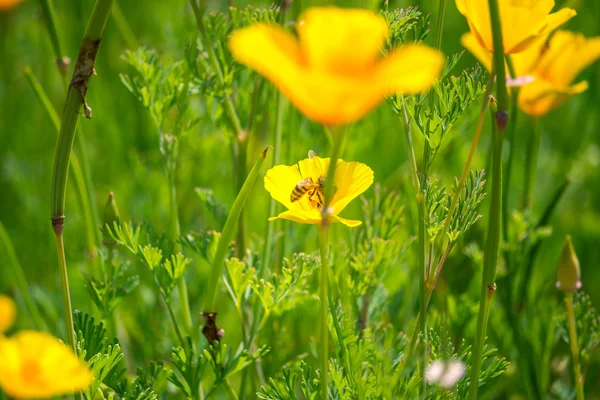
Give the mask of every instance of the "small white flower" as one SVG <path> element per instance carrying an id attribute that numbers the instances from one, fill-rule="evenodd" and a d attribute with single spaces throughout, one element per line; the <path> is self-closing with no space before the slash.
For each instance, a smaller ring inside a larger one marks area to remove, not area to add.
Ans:
<path id="1" fill-rule="evenodd" d="M 425 374 L 425 380 L 431 384 L 437 384 L 443 388 L 447 389 L 452 387 L 465 375 L 466 367 L 464 363 L 458 360 L 444 361 L 438 360 L 431 363 L 427 368 Z"/>

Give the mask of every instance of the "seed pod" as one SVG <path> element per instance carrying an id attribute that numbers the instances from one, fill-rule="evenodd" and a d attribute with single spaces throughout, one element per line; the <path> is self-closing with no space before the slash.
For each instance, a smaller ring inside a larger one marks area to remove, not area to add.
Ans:
<path id="1" fill-rule="evenodd" d="M 114 223 L 120 221 L 119 211 L 116 202 L 114 198 L 114 193 L 110 192 L 105 207 L 104 212 L 104 216 L 103 223 L 105 228 L 107 224 L 111 229 Z M 114 246 L 118 245 L 116 241 L 104 234 L 103 240 L 103 244 L 108 247 Z"/>
<path id="2" fill-rule="evenodd" d="M 582 286 L 580 278 L 580 266 L 579 261 L 573 247 L 571 240 L 571 236 L 567 235 L 558 261 L 557 270 L 557 281 L 556 285 L 559 290 L 566 292 L 574 292 Z"/>

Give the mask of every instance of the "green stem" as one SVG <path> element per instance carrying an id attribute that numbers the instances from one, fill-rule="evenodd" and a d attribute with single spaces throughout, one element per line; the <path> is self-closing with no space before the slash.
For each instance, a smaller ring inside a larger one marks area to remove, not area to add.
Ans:
<path id="1" fill-rule="evenodd" d="M 329 336 L 328 327 L 328 316 L 327 312 L 328 304 L 328 271 L 329 267 L 328 258 L 328 224 L 319 228 L 319 243 L 321 258 L 320 281 L 319 291 L 320 305 L 320 347 L 319 351 L 321 379 L 321 398 L 324 400 L 328 399 L 328 347 Z"/>
<path id="2" fill-rule="evenodd" d="M 181 234 L 178 210 L 176 183 L 176 161 L 172 159 L 172 162 L 167 161 L 167 177 L 169 188 L 169 198 L 170 220 L 171 232 L 172 238 L 176 241 L 174 252 L 178 252 L 181 251 L 181 246 L 177 241 Z M 192 320 L 187 287 L 185 277 L 182 277 L 177 283 L 180 300 L 180 306 L 183 317 L 185 333 L 188 335 L 192 335 Z M 176 149 L 172 152 L 176 154 Z M 172 157 L 175 158 L 173 153 Z"/>
<path id="3" fill-rule="evenodd" d="M 522 208 L 526 209 L 532 206 L 532 193 L 535 179 L 541 136 L 542 125 L 540 120 L 536 118 L 533 120 L 534 126 L 533 132 L 529 137 L 527 142 L 524 173 L 524 188 L 522 200 Z"/>
<path id="4" fill-rule="evenodd" d="M 76 342 L 73 319 L 72 306 L 69 287 L 68 273 L 64 248 L 64 244 L 62 232 L 55 234 L 58 255 L 59 269 L 61 281 L 63 304 L 65 312 L 65 332 L 67 340 L 73 351 L 77 354 Z"/>
<path id="5" fill-rule="evenodd" d="M 504 168 L 505 170 L 503 186 L 502 213 L 503 238 L 505 243 L 507 243 L 509 239 L 509 235 L 508 216 L 509 218 L 508 207 L 509 204 L 508 199 L 509 189 L 511 182 L 511 176 L 515 153 L 515 135 L 517 126 L 518 102 L 519 89 L 514 87 L 512 102 L 511 100 L 509 114 L 511 117 L 508 127 L 506 138 L 509 145 L 508 150 L 508 158 Z M 516 77 L 511 57 L 507 55 L 506 60 L 512 78 Z M 507 270 L 510 270 L 510 256 L 507 251 L 505 257 L 507 264 Z"/>
<path id="6" fill-rule="evenodd" d="M 52 226 L 55 233 L 61 279 L 67 338 L 72 347 L 76 351 L 71 302 L 63 238 L 66 185 L 70 158 L 80 109 L 85 105 L 87 115 L 91 116 L 91 111 L 85 102 L 85 98 L 90 78 L 93 74 L 96 57 L 100 42 L 109 14 L 112 0 L 97 0 L 89 20 L 79 54 L 77 62 L 68 91 L 55 156 L 53 171 L 51 205 Z"/>
<path id="7" fill-rule="evenodd" d="M 38 330 L 47 330 L 46 324 L 40 313 L 39 309 L 31 294 L 31 291 L 21 264 L 18 259 L 10 237 L 1 221 L 0 222 L 0 241 L 5 247 L 8 258 L 12 265 L 12 270 L 14 274 L 15 283 L 22 295 L 26 306 L 32 318 L 35 325 Z"/>
<path id="8" fill-rule="evenodd" d="M 65 59 L 58 33 L 56 21 L 56 16 L 53 4 L 51 0 L 40 0 L 43 16 L 48 30 L 49 36 L 56 60 L 56 64 L 62 76 L 66 76 L 67 72 L 67 59 Z"/>
<path id="9" fill-rule="evenodd" d="M 233 236 L 235 230 L 235 226 L 253 186 L 258 178 L 260 169 L 266 157 L 269 147 L 263 151 L 251 170 L 234 202 L 227 218 L 220 238 L 215 256 L 213 260 L 206 296 L 204 300 L 204 311 L 214 311 L 216 301 L 218 285 L 220 279 L 223 271 L 225 258 L 228 246 Z"/>
<path id="10" fill-rule="evenodd" d="M 419 306 L 418 331 L 422 333 L 423 337 L 422 350 L 418 365 L 418 376 L 423 379 L 426 364 L 427 364 L 427 342 L 426 287 L 426 265 L 425 256 L 426 252 L 425 221 L 425 208 L 423 192 L 421 188 L 421 180 L 419 179 L 412 136 L 411 125 L 404 100 L 402 97 L 402 113 L 409 157 L 412 180 L 418 212 L 418 236 L 419 240 L 418 255 L 419 287 Z M 424 152 L 424 163 L 425 161 L 425 156 L 428 152 Z M 423 395 L 425 387 L 423 385 Z"/>
<path id="11" fill-rule="evenodd" d="M 72 154 L 70 162 L 71 173 L 72 173 L 82 212 L 84 216 L 86 232 L 86 239 L 88 250 L 93 251 L 96 247 L 96 224 L 92 223 L 93 219 L 93 208 L 90 203 L 85 176 L 80 161 L 76 154 Z M 49 99 L 46 93 L 33 73 L 30 67 L 25 66 L 23 71 L 27 80 L 38 99 L 46 111 L 56 130 L 57 134 L 60 132 L 60 119 Z"/>
<path id="12" fill-rule="evenodd" d="M 491 199 L 486 247 L 484 255 L 484 263 L 483 267 L 479 309 L 475 342 L 473 349 L 471 376 L 469 398 L 475 400 L 477 396 L 486 331 L 491 301 L 496 291 L 495 279 L 500 240 L 501 228 L 502 193 L 502 159 L 503 133 L 498 130 L 493 120 L 492 126 L 494 141 Z M 494 119 L 496 113 L 492 113 Z"/>
<path id="13" fill-rule="evenodd" d="M 471 164 L 479 141 L 486 111 L 490 100 L 490 95 L 495 75 L 492 69 L 487 85 L 486 90 L 476 125 L 475 131 L 468 156 L 463 168 L 457 187 L 449 208 L 448 215 L 453 215 L 454 211 L 457 206 L 463 186 L 469 173 Z M 444 247 L 443 245 L 447 238 L 447 234 L 449 229 L 451 218 L 447 218 L 442 231 L 438 239 L 441 243 L 440 248 Z"/>
<path id="14" fill-rule="evenodd" d="M 577 396 L 577 400 L 584 400 L 584 396 L 583 379 L 581 375 L 581 369 L 579 357 L 579 348 L 577 340 L 576 326 L 573 305 L 573 301 L 574 293 L 566 293 L 566 299 L 568 315 L 570 345 L 572 354 L 574 375 Z"/>

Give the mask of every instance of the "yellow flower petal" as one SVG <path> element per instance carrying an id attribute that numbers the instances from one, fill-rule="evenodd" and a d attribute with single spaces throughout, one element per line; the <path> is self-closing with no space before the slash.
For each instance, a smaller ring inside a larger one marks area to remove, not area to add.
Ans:
<path id="1" fill-rule="evenodd" d="M 375 73 L 371 81 L 373 87 L 379 86 L 381 91 L 384 95 L 388 95 L 398 93 L 410 94 L 428 90 L 440 75 L 443 69 L 445 61 L 444 56 L 438 51 L 422 45 L 416 44 L 403 46 L 393 51 L 383 60 L 376 66 Z"/>
<path id="2" fill-rule="evenodd" d="M 16 306 L 13 300 L 9 296 L 0 295 L 0 334 L 8 330 L 14 323 L 16 316 Z"/>
<path id="3" fill-rule="evenodd" d="M 321 212 L 316 209 L 312 209 L 310 210 L 288 210 L 281 213 L 276 217 L 270 217 L 268 221 L 272 221 L 276 219 L 285 219 L 300 223 L 309 224 L 320 224 L 322 220 Z"/>
<path id="4" fill-rule="evenodd" d="M 461 39 L 461 43 L 468 51 L 472 53 L 479 62 L 489 71 L 491 71 L 492 65 L 492 54 L 483 47 L 482 47 L 477 39 L 473 33 L 469 32 L 462 35 Z"/>
<path id="5" fill-rule="evenodd" d="M 551 82 L 558 86 L 568 86 L 582 70 L 600 58 L 600 37 L 586 38 L 581 34 L 567 31 L 557 31 L 553 36 L 548 45 L 547 51 L 543 54 L 536 72 L 546 80 Z"/>
<path id="6" fill-rule="evenodd" d="M 499 0 L 500 17 L 502 24 L 502 35 L 505 54 L 514 54 L 522 52 L 534 45 L 539 38 L 547 35 L 576 14 L 574 10 L 564 8 L 553 14 L 549 14 L 554 5 L 554 0 L 533 0 L 517 2 L 513 0 Z M 466 17 L 472 34 L 476 41 L 489 52 L 493 52 L 493 43 L 488 2 L 479 0 L 456 0 L 457 9 Z"/>
<path id="7" fill-rule="evenodd" d="M 54 337 L 48 334 L 34 331 L 22 331 L 9 338 L 0 338 L 0 386 L 5 393 L 12 397 L 20 399 L 37 398 L 46 398 L 66 394 L 85 389 L 91 384 L 93 377 L 86 365 L 66 346 L 62 344 Z"/>
<path id="8" fill-rule="evenodd" d="M 542 116 L 558 107 L 572 96 L 587 90 L 588 84 L 585 80 L 573 86 L 560 88 L 551 83 L 540 78 L 529 84 L 522 87 L 519 94 L 518 103 L 519 107 L 526 113 L 532 116 Z"/>
<path id="9" fill-rule="evenodd" d="M 336 191 L 331 204 L 333 208 L 333 215 L 337 215 L 355 198 L 364 192 L 372 185 L 374 178 L 374 174 L 371 168 L 364 164 L 357 162 L 342 162 L 337 165 L 335 181 Z"/>
<path id="10" fill-rule="evenodd" d="M 303 14 L 297 24 L 298 40 L 278 26 L 256 25 L 234 32 L 228 43 L 234 58 L 268 78 L 307 118 L 328 125 L 337 125 L 352 122 L 361 118 L 383 100 L 386 95 L 398 92 L 412 93 L 427 89 L 440 74 L 443 66 L 443 56 L 436 50 L 427 49 L 423 46 L 411 46 L 391 52 L 389 59 L 377 60 L 389 28 L 383 19 L 370 11 L 342 9 L 331 7 L 310 9 Z"/>
<path id="11" fill-rule="evenodd" d="M 345 9 L 334 7 L 315 7 L 307 10 L 298 18 L 297 29 L 301 46 L 308 62 L 313 68 L 341 75 L 354 75 L 362 73 L 373 65 L 388 33 L 388 27 L 385 21 L 378 15 L 370 11 L 361 9 Z"/>
<path id="12" fill-rule="evenodd" d="M 7 11 L 16 6 L 23 1 L 21 0 L 0 0 L 0 11 Z"/>
<path id="13" fill-rule="evenodd" d="M 339 222 L 349 227 L 356 227 L 362 224 L 362 221 L 356 220 L 351 220 L 339 217 L 340 216 L 332 216 L 331 219 L 334 222 Z"/>

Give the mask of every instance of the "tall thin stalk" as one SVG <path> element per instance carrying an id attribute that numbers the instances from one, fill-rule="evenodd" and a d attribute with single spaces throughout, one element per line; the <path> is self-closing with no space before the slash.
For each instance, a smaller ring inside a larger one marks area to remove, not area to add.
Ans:
<path id="1" fill-rule="evenodd" d="M 332 130 L 333 146 L 329 165 L 326 176 L 324 191 L 324 204 L 322 210 L 322 222 L 319 229 L 319 245 L 321 256 L 321 264 L 319 288 L 320 308 L 320 348 L 319 352 L 321 381 L 321 399 L 328 400 L 328 378 L 329 336 L 327 319 L 328 299 L 328 281 L 329 265 L 328 242 L 330 210 L 330 204 L 335 192 L 335 171 L 344 146 L 347 133 L 347 128 L 343 127 L 337 127 Z"/>
<path id="2" fill-rule="evenodd" d="M 534 128 L 532 133 L 528 138 L 526 149 L 525 165 L 524 170 L 524 188 L 521 202 L 522 210 L 531 207 L 532 203 L 532 193 L 535 180 L 541 136 L 542 125 L 540 119 L 536 118 L 533 120 Z"/>
<path id="3" fill-rule="evenodd" d="M 91 110 L 86 102 L 86 95 L 90 79 L 94 72 L 94 66 L 99 46 L 110 11 L 112 0 L 97 0 L 89 20 L 69 87 L 56 149 L 53 170 L 51 202 L 51 219 L 56 238 L 65 316 L 65 326 L 67 337 L 72 348 L 76 350 L 68 276 L 63 239 L 66 186 L 71 154 L 80 110 L 84 108 L 86 116 L 91 118 Z"/>
<path id="4" fill-rule="evenodd" d="M 569 338 L 573 361 L 573 365 L 575 384 L 576 388 L 577 400 L 584 400 L 584 393 L 583 382 L 579 357 L 579 348 L 577 338 L 575 319 L 573 305 L 574 292 L 568 292 L 565 299 L 567 307 L 568 314 L 569 334 Z"/>
<path id="5" fill-rule="evenodd" d="M 492 128 L 494 141 L 490 213 L 483 267 L 479 309 L 475 342 L 473 347 L 471 377 L 469 392 L 469 398 L 473 400 L 477 399 L 480 373 L 487 325 L 491 301 L 496 291 L 495 276 L 501 238 L 502 204 L 502 151 L 504 139 L 504 131 L 508 118 L 508 95 L 506 87 L 506 77 L 503 41 L 498 0 L 488 0 L 489 4 L 494 50 L 493 57 L 497 78 L 497 103 L 492 103 Z"/>

